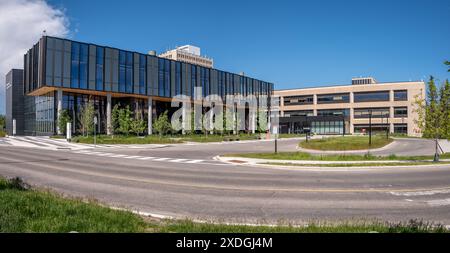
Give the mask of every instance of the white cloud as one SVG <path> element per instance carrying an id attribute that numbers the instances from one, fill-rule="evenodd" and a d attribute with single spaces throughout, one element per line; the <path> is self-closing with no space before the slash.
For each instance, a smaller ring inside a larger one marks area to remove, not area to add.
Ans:
<path id="1" fill-rule="evenodd" d="M 69 33 L 69 22 L 63 10 L 51 6 L 43 0 L 0 0 L 0 114 L 5 114 L 5 74 L 12 68 L 23 68 L 23 54 L 34 45 L 42 35 L 45 29 L 47 35 L 62 37 L 66 37 Z"/>

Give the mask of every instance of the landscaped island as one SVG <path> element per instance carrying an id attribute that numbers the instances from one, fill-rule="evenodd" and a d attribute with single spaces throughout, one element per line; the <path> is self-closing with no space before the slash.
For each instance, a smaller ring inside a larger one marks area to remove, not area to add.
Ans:
<path id="1" fill-rule="evenodd" d="M 356 150 L 360 150 L 380 148 L 385 146 L 394 140 L 391 138 L 387 138 L 383 135 L 376 135 L 372 137 L 371 144 L 369 145 L 369 136 L 354 136 L 334 137 L 330 137 L 319 139 L 312 139 L 307 142 L 305 141 L 300 142 L 299 146 L 306 149 L 329 151 L 333 150 L 338 151 Z"/>

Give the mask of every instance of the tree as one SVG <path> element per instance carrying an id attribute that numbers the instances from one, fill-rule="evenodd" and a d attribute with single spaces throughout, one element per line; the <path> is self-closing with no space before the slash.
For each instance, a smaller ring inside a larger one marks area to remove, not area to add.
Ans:
<path id="1" fill-rule="evenodd" d="M 440 131 L 439 135 L 440 137 L 449 139 L 450 137 L 450 84 L 448 80 L 446 80 L 446 81 L 441 87 L 439 96 L 440 96 L 439 100 L 440 120 L 439 119 L 440 125 Z"/>
<path id="2" fill-rule="evenodd" d="M 111 123 L 110 130 L 112 135 L 114 136 L 115 134 L 119 132 L 119 121 L 120 103 L 116 104 L 115 104 L 111 113 Z"/>
<path id="3" fill-rule="evenodd" d="M 156 120 L 153 125 L 154 130 L 161 136 L 166 134 L 170 132 L 172 128 L 170 123 L 168 119 L 168 113 L 166 110 L 163 114 L 159 115 L 159 116 Z"/>
<path id="4" fill-rule="evenodd" d="M 449 66 L 448 72 L 450 72 L 450 61 L 445 61 L 444 64 L 448 66 Z"/>
<path id="5" fill-rule="evenodd" d="M 79 123 L 80 121 L 81 131 L 83 135 L 84 136 L 89 136 L 89 132 L 90 133 L 93 131 L 95 110 L 92 100 L 87 103 L 83 104 L 85 105 L 81 108 Z"/>
<path id="6" fill-rule="evenodd" d="M 437 88 L 434 81 L 434 77 L 430 75 L 430 79 L 427 84 L 428 86 L 428 91 L 426 104 L 425 115 L 425 128 L 423 133 L 424 137 L 430 138 L 434 138 L 439 137 L 439 130 L 440 126 L 441 112 L 439 108 L 438 97 L 438 93 Z"/>
<path id="7" fill-rule="evenodd" d="M 135 117 L 132 121 L 130 125 L 131 131 L 137 135 L 138 136 L 144 132 L 147 126 L 146 122 L 143 119 L 142 114 L 138 111 L 136 112 L 135 113 Z"/>
<path id="8" fill-rule="evenodd" d="M 131 115 L 131 111 L 128 105 L 125 108 L 119 109 L 118 117 L 118 121 L 119 125 L 118 129 L 120 133 L 127 135 L 130 133 L 132 120 Z"/>
<path id="9" fill-rule="evenodd" d="M 67 123 L 72 121 L 68 110 L 66 108 L 64 111 L 63 109 L 60 113 L 58 121 L 58 127 L 60 130 L 62 134 L 66 134 Z"/>
<path id="10" fill-rule="evenodd" d="M 0 131 L 4 130 L 6 126 L 6 120 L 5 115 L 0 115 Z"/>

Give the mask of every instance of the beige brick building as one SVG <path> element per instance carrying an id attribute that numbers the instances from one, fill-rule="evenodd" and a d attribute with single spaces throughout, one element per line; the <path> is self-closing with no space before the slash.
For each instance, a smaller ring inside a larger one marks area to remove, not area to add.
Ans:
<path id="1" fill-rule="evenodd" d="M 418 116 L 414 102 L 417 97 L 425 98 L 425 85 L 423 81 L 413 82 L 399 82 L 377 83 L 372 77 L 367 78 L 354 78 L 351 85 L 279 90 L 274 91 L 274 94 L 280 96 L 280 112 L 281 116 L 280 127 L 280 132 L 298 132 L 302 127 L 309 126 L 313 132 L 321 134 L 346 134 L 367 133 L 369 128 L 369 122 L 371 119 L 372 131 L 388 131 L 392 133 L 402 133 L 411 136 L 421 136 L 421 132 L 416 123 Z"/>
<path id="2" fill-rule="evenodd" d="M 159 57 L 193 64 L 199 65 L 203 67 L 212 68 L 213 68 L 213 59 L 203 56 L 201 56 L 200 52 L 200 48 L 190 45 L 184 45 L 186 46 L 181 46 L 176 48 L 172 50 L 167 51 L 159 55 Z"/>

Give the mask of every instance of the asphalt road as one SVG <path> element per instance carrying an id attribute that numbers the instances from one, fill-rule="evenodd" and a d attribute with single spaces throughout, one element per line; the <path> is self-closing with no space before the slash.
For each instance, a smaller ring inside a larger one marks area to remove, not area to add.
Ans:
<path id="1" fill-rule="evenodd" d="M 225 164 L 211 159 L 216 155 L 226 153 L 249 152 L 261 152 L 273 150 L 273 142 L 261 141 L 247 143 L 175 145 L 144 150 L 138 149 L 98 149 L 93 152 L 80 153 L 64 150 L 58 151 L 8 146 L 0 146 L 0 174 L 7 177 L 20 176 L 33 185 L 50 188 L 71 195 L 97 199 L 110 205 L 128 208 L 145 212 L 179 218 L 189 217 L 195 219 L 244 223 L 276 223 L 281 222 L 301 223 L 320 220 L 337 221 L 358 219 L 377 219 L 393 221 L 405 221 L 416 218 L 450 225 L 450 166 L 431 166 L 424 168 L 399 168 L 358 170 L 344 169 L 288 170 Z M 411 152 L 431 150 L 430 143 L 413 140 L 407 143 L 403 142 L 384 152 L 407 152 L 401 145 L 406 145 Z M 279 142 L 279 151 L 296 149 L 297 140 L 283 140 Z M 160 156 L 168 159 L 156 160 Z"/>

